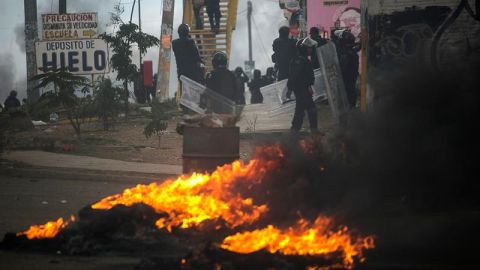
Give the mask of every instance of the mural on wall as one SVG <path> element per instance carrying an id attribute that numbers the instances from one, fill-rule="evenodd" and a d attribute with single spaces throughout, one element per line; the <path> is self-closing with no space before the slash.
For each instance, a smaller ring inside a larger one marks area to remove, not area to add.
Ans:
<path id="1" fill-rule="evenodd" d="M 370 66 L 381 68 L 395 68 L 399 64 L 416 63 L 442 72 L 458 71 L 465 67 L 470 68 L 480 62 L 480 0 L 462 0 L 460 1 L 451 1 L 452 5 L 418 7 L 412 6 L 400 11 L 396 11 L 388 13 L 383 12 L 368 15 L 369 49 L 368 57 Z"/>
<path id="2" fill-rule="evenodd" d="M 307 25 L 308 29 L 314 26 L 319 28 L 323 34 L 322 35 L 327 38 L 330 38 L 332 29 L 343 29 L 348 28 L 358 39 L 361 27 L 360 20 L 361 15 L 360 8 L 360 0 L 321 0 L 319 1 L 307 1 L 307 8 L 308 12 L 307 17 Z"/>

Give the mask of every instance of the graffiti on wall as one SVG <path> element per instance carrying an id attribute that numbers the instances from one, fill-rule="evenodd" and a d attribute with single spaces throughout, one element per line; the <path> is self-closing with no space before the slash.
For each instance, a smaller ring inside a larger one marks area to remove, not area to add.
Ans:
<path id="1" fill-rule="evenodd" d="M 369 35 L 369 62 L 371 66 L 382 68 L 394 67 L 399 64 L 412 63 L 420 64 L 438 70 L 446 70 L 454 67 L 454 63 L 476 62 L 480 60 L 480 0 L 472 1 L 464 0 L 455 5 L 449 6 L 431 6 L 421 9 L 414 7 L 406 8 L 402 11 L 393 12 L 389 14 L 381 14 L 370 16 L 368 21 Z"/>

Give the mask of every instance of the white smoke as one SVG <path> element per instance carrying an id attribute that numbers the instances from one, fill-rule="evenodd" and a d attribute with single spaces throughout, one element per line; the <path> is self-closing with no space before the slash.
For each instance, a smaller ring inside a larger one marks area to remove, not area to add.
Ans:
<path id="1" fill-rule="evenodd" d="M 4 101 L 9 94 L 11 90 L 13 90 L 15 83 L 14 84 L 15 73 L 14 62 L 12 54 L 8 53 L 0 53 L 0 102 L 3 104 Z"/>
<path id="2" fill-rule="evenodd" d="M 24 24 L 22 23 L 18 24 L 17 24 L 14 29 L 15 35 L 15 40 L 20 49 L 21 53 L 25 53 L 25 39 Z"/>

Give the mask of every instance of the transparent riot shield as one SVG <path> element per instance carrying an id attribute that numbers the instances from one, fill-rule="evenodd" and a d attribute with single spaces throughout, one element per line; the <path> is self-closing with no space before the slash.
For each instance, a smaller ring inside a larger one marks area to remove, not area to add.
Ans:
<path id="1" fill-rule="evenodd" d="M 180 79 L 182 83 L 182 95 L 180 99 L 180 104 L 199 114 L 215 113 L 220 114 L 235 114 L 236 105 L 233 101 L 221 95 L 199 83 L 194 81 L 187 77 L 181 75 Z"/>
<path id="2" fill-rule="evenodd" d="M 284 113 L 288 113 L 294 110 L 295 104 L 294 92 L 289 100 L 286 96 L 287 90 L 287 80 L 284 80 L 276 83 L 279 85 L 276 87 L 277 95 L 279 96 L 280 102 L 278 106 L 271 108 L 270 113 L 271 117 L 274 117 Z M 314 71 L 315 82 L 313 86 L 314 93 L 313 98 L 314 101 L 326 98 L 326 88 L 325 77 L 320 68 Z"/>
<path id="3" fill-rule="evenodd" d="M 336 51 L 336 48 L 333 42 L 328 42 L 328 43 L 318 48 L 317 49 L 317 54 L 321 69 L 321 73 L 325 76 L 324 82 L 327 95 L 332 113 L 337 122 L 340 123 L 344 115 L 349 110 L 349 106 L 345 88 L 342 76 L 341 70 Z"/>

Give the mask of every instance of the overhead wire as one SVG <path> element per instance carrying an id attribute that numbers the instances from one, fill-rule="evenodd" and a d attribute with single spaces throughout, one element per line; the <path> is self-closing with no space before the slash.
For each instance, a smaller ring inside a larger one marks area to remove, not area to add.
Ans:
<path id="1" fill-rule="evenodd" d="M 271 62 L 270 61 L 270 58 L 267 56 L 269 55 L 266 49 L 263 41 L 259 32 L 259 29 L 256 23 L 256 21 L 252 13 L 252 20 L 256 31 L 257 37 L 258 38 L 262 49 L 264 53 L 263 55 L 265 58 L 267 63 Z"/>
<path id="2" fill-rule="evenodd" d="M 239 11 L 238 10 L 237 15 L 240 15 L 248 11 L 248 9 L 243 9 L 245 10 Z"/>

